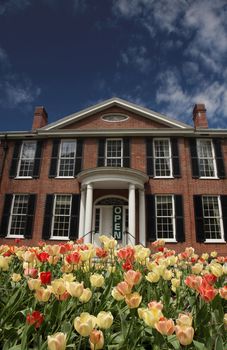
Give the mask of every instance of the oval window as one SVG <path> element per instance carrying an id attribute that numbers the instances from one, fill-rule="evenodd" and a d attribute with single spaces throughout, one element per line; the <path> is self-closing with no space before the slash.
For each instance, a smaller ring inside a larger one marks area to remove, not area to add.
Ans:
<path id="1" fill-rule="evenodd" d="M 120 122 L 124 121 L 128 119 L 128 116 L 119 114 L 108 114 L 110 115 L 106 115 L 102 116 L 102 118 L 104 121 L 113 122 Z"/>

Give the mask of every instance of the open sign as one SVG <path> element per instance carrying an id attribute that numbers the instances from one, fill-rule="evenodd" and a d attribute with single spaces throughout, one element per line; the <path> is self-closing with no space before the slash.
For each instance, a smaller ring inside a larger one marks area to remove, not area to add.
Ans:
<path id="1" fill-rule="evenodd" d="M 113 206 L 113 237 L 117 240 L 122 240 L 122 223 L 123 211 L 123 207 L 121 206 Z"/>

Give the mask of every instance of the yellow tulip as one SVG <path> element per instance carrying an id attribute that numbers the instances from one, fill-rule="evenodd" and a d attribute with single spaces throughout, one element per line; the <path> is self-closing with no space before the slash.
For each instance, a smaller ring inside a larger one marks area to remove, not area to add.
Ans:
<path id="1" fill-rule="evenodd" d="M 48 336 L 48 341 L 47 339 L 48 345 L 48 349 L 51 350 L 65 350 L 66 348 L 66 334 L 62 333 L 63 332 L 59 332 L 50 336 Z"/>
<path id="2" fill-rule="evenodd" d="M 211 263 L 209 267 L 211 272 L 212 273 L 217 277 L 219 277 L 223 275 L 223 269 L 221 264 L 217 263 Z"/>
<path id="3" fill-rule="evenodd" d="M 97 324 L 99 328 L 103 329 L 107 329 L 111 327 L 113 322 L 113 316 L 111 312 L 110 311 L 106 312 L 105 311 L 101 311 L 97 316 Z"/>
<path id="4" fill-rule="evenodd" d="M 0 269 L 4 270 L 2 271 L 7 271 L 9 268 L 8 260 L 7 257 L 0 256 Z"/>
<path id="5" fill-rule="evenodd" d="M 82 294 L 84 289 L 83 283 L 75 282 L 66 282 L 66 289 L 69 294 L 73 297 L 79 298 Z"/>
<path id="6" fill-rule="evenodd" d="M 105 281 L 104 277 L 100 274 L 94 274 L 90 276 L 90 282 L 92 287 L 94 287 L 98 288 L 103 286 L 105 282 Z"/>
<path id="7" fill-rule="evenodd" d="M 154 328 L 155 327 L 155 323 L 158 322 L 161 317 L 163 317 L 162 311 L 158 308 L 154 307 L 153 308 L 147 309 L 144 311 L 142 317 L 147 326 Z"/>
<path id="8" fill-rule="evenodd" d="M 35 295 L 34 295 L 37 300 L 41 302 L 47 302 L 49 300 L 51 293 L 49 289 L 46 289 L 42 287 L 40 287 L 40 288 L 36 290 Z"/>
<path id="9" fill-rule="evenodd" d="M 88 288 L 84 289 L 83 288 L 83 292 L 79 298 L 79 301 L 83 303 L 84 303 L 88 302 L 91 298 L 92 297 L 92 293 L 90 289 Z"/>
<path id="10" fill-rule="evenodd" d="M 28 282 L 28 286 L 30 290 L 35 290 L 39 289 L 41 285 L 41 281 L 40 279 L 36 279 L 30 278 L 29 280 L 28 278 L 27 284 Z"/>
<path id="11" fill-rule="evenodd" d="M 21 275 L 19 274 L 13 273 L 11 277 L 12 281 L 15 282 L 19 282 L 21 279 Z"/>
<path id="12" fill-rule="evenodd" d="M 142 300 L 142 296 L 137 292 L 134 292 L 134 293 L 127 295 L 126 294 L 125 301 L 127 303 L 128 307 L 132 309 L 133 308 L 137 308 L 140 304 Z"/>
<path id="13" fill-rule="evenodd" d="M 147 276 L 144 277 L 149 281 L 149 282 L 154 283 L 158 282 L 160 278 L 160 275 L 159 274 L 152 271 L 153 272 L 149 272 Z"/>
<path id="14" fill-rule="evenodd" d="M 89 336 L 96 324 L 96 317 L 93 316 L 86 312 L 82 312 L 80 316 L 75 318 L 74 323 L 74 327 L 79 334 L 85 337 Z"/>

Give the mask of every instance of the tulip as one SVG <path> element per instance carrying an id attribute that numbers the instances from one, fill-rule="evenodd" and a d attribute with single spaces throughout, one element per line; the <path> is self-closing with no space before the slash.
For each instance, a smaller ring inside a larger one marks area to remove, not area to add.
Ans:
<path id="1" fill-rule="evenodd" d="M 162 311 L 163 310 L 163 306 L 162 302 L 152 301 L 148 303 L 148 309 L 156 308 Z"/>
<path id="2" fill-rule="evenodd" d="M 83 291 L 84 288 L 83 283 L 75 282 L 66 282 L 66 289 L 69 294 L 73 297 L 79 298 L 82 295 Z"/>
<path id="3" fill-rule="evenodd" d="M 59 245 L 46 245 L 44 248 L 45 251 L 51 256 L 55 256 L 60 254 L 60 252 L 61 246 Z"/>
<path id="4" fill-rule="evenodd" d="M 26 251 L 23 255 L 24 262 L 25 261 L 29 263 L 33 263 L 36 259 L 36 255 L 35 252 L 32 252 L 28 250 L 29 251 Z"/>
<path id="5" fill-rule="evenodd" d="M 47 302 L 49 300 L 51 293 L 49 289 L 46 289 L 42 287 L 38 289 L 37 289 L 34 295 L 37 300 L 41 302 Z"/>
<path id="6" fill-rule="evenodd" d="M 97 316 L 97 324 L 99 328 L 103 329 L 107 329 L 111 327 L 113 322 L 113 317 L 112 313 L 108 311 L 109 312 L 101 311 Z"/>
<path id="7" fill-rule="evenodd" d="M 195 265 L 191 267 L 192 273 L 197 275 L 200 274 L 203 268 L 203 264 L 199 263 L 196 263 Z"/>
<path id="8" fill-rule="evenodd" d="M 53 293 L 57 296 L 61 295 L 66 292 L 66 290 L 65 283 L 63 279 L 56 279 L 55 281 L 54 279 L 51 283 Z"/>
<path id="9" fill-rule="evenodd" d="M 192 315 L 189 313 L 180 313 L 177 320 L 176 321 L 177 325 L 180 327 L 188 327 L 192 326 Z"/>
<path id="10" fill-rule="evenodd" d="M 42 314 L 38 311 L 34 311 L 30 314 L 27 314 L 26 318 L 26 322 L 31 325 L 34 325 L 35 328 L 39 328 L 43 322 L 44 320 L 44 318 Z"/>
<path id="11" fill-rule="evenodd" d="M 4 270 L 2 271 L 7 271 L 9 268 L 8 261 L 7 257 L 0 256 L 0 269 Z"/>
<path id="12" fill-rule="evenodd" d="M 157 323 L 163 315 L 161 310 L 155 307 L 152 308 L 148 309 L 147 309 L 143 312 L 142 317 L 145 323 L 150 327 L 155 328 L 156 321 Z"/>
<path id="13" fill-rule="evenodd" d="M 94 350 L 103 349 L 104 343 L 104 339 L 103 332 L 100 330 L 93 329 L 91 333 L 89 338 L 89 342 L 90 344 L 91 350 Z"/>
<path id="14" fill-rule="evenodd" d="M 21 279 L 21 275 L 19 274 L 13 273 L 11 277 L 12 281 L 15 282 L 19 282 Z"/>
<path id="15" fill-rule="evenodd" d="M 184 281 L 185 284 L 189 287 L 193 289 L 198 290 L 199 287 L 202 283 L 202 277 L 193 275 L 190 275 L 189 277 L 188 275 Z"/>
<path id="16" fill-rule="evenodd" d="M 66 348 L 66 334 L 62 333 L 63 332 L 59 332 L 52 335 L 48 336 L 48 341 L 47 339 L 48 345 L 48 349 L 51 350 L 65 350 Z"/>
<path id="17" fill-rule="evenodd" d="M 162 278 L 165 280 L 169 280 L 173 277 L 172 272 L 171 270 L 166 269 L 162 275 Z"/>
<path id="18" fill-rule="evenodd" d="M 149 281 L 149 282 L 154 283 L 158 282 L 160 278 L 160 277 L 159 273 L 156 273 L 152 271 L 153 272 L 149 272 L 147 276 L 144 277 Z"/>
<path id="19" fill-rule="evenodd" d="M 216 251 L 212 251 L 210 254 L 211 257 L 213 258 L 217 257 L 217 252 Z"/>
<path id="20" fill-rule="evenodd" d="M 203 280 L 202 284 L 199 286 L 198 290 L 202 299 L 203 299 L 207 302 L 208 302 L 212 301 L 215 297 L 218 291 L 212 286 L 207 283 L 206 280 Z"/>
<path id="21" fill-rule="evenodd" d="M 93 328 L 95 327 L 96 323 L 96 317 L 93 316 L 86 312 L 82 312 L 80 316 L 75 318 L 74 323 L 74 327 L 79 334 L 85 337 L 89 336 Z"/>
<path id="22" fill-rule="evenodd" d="M 172 319 L 168 319 L 164 317 L 161 317 L 158 322 L 155 323 L 155 327 L 157 331 L 163 335 L 167 335 L 168 336 L 172 335 L 175 329 L 175 327 L 174 323 Z"/>
<path id="23" fill-rule="evenodd" d="M 47 271 L 48 272 L 41 272 L 40 275 L 40 279 L 42 284 L 46 284 L 45 285 L 50 283 L 51 281 L 51 272 Z"/>
<path id="24" fill-rule="evenodd" d="M 84 289 L 83 290 L 83 291 L 80 297 L 79 296 L 79 301 L 83 303 L 87 303 L 91 298 L 92 297 L 92 293 L 90 289 L 88 288 Z"/>
<path id="25" fill-rule="evenodd" d="M 116 287 L 117 291 L 122 295 L 124 296 L 131 293 L 131 287 L 127 282 L 123 281 L 119 283 L 118 283 Z"/>
<path id="26" fill-rule="evenodd" d="M 103 286 L 105 282 L 105 281 L 104 277 L 100 274 L 94 274 L 90 276 L 90 282 L 92 287 L 94 287 L 98 288 Z"/>
<path id="27" fill-rule="evenodd" d="M 221 265 L 217 263 L 213 263 L 211 264 L 210 265 L 210 269 L 211 273 L 217 277 L 221 277 L 223 273 L 223 270 L 222 265 Z"/>
<path id="28" fill-rule="evenodd" d="M 180 344 L 185 346 L 191 344 L 193 340 L 194 332 L 194 331 L 193 327 L 189 326 L 188 327 L 184 327 L 176 326 L 175 328 L 175 332 L 178 339 L 180 343 Z"/>
<path id="29" fill-rule="evenodd" d="M 39 289 L 41 285 L 41 281 L 39 279 L 35 279 L 29 278 L 27 282 L 28 284 L 29 289 L 31 290 L 35 290 Z"/>
<path id="30" fill-rule="evenodd" d="M 29 276 L 33 278 L 36 278 L 38 274 L 38 270 L 34 268 L 26 268 L 24 271 L 24 275 L 27 276 Z"/>
<path id="31" fill-rule="evenodd" d="M 142 296 L 137 292 L 134 292 L 134 293 L 127 295 L 126 294 L 125 301 L 130 309 L 135 308 L 137 308 L 140 304 L 142 300 Z"/>
<path id="32" fill-rule="evenodd" d="M 120 301 L 124 299 L 124 295 L 119 292 L 116 287 L 114 288 L 113 289 L 111 293 L 112 296 L 115 300 Z"/>
<path id="33" fill-rule="evenodd" d="M 225 313 L 224 316 L 224 327 L 226 331 L 227 329 L 227 313 Z"/>
<path id="34" fill-rule="evenodd" d="M 65 273 L 64 275 L 63 273 L 62 279 L 66 282 L 73 282 L 74 281 L 76 277 L 71 273 Z"/>
<path id="35" fill-rule="evenodd" d="M 139 271 L 129 270 L 130 271 L 126 271 L 128 272 L 124 274 L 124 280 L 129 284 L 127 285 L 133 286 L 139 284 L 141 280 L 142 275 L 141 274 Z"/>
<path id="36" fill-rule="evenodd" d="M 227 285 L 223 286 L 225 287 L 219 289 L 219 293 L 220 295 L 223 299 L 227 300 Z"/>

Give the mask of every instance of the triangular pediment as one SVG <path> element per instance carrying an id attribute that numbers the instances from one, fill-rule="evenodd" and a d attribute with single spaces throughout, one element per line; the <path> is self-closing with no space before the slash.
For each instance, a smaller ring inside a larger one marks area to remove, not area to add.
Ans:
<path id="1" fill-rule="evenodd" d="M 112 129 L 151 129 L 162 128 L 187 129 L 192 128 L 191 126 L 153 111 L 124 100 L 117 98 L 113 98 L 92 106 L 83 110 L 60 119 L 40 129 L 44 131 L 71 130 Z M 116 120 L 111 120 L 111 116 L 115 118 Z"/>

